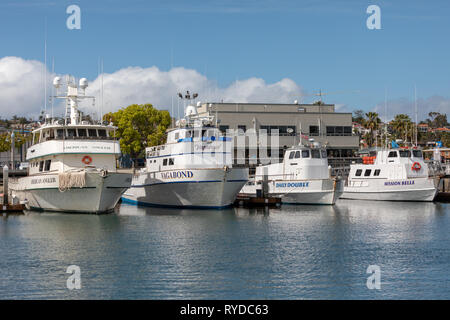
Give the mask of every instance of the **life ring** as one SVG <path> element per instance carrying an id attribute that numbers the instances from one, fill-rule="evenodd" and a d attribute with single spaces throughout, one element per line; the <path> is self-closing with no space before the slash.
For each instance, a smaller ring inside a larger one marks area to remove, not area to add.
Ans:
<path id="1" fill-rule="evenodd" d="M 88 165 L 92 162 L 92 158 L 89 156 L 84 156 L 82 160 L 83 163 L 87 165 Z"/>
<path id="2" fill-rule="evenodd" d="M 411 170 L 416 171 L 417 171 L 421 170 L 421 166 L 420 163 L 416 162 L 414 162 L 411 168 Z"/>

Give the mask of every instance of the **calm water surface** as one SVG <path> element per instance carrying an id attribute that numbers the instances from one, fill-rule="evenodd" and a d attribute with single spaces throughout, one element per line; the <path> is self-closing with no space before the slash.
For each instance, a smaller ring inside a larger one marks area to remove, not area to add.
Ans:
<path id="1" fill-rule="evenodd" d="M 220 211 L 202 211 L 143 208 L 122 204 L 115 214 L 102 216 L 29 212 L 25 215 L 0 217 L 0 299 L 241 299 L 450 299 L 450 204 L 366 202 L 340 200 L 336 206 L 285 206 L 281 209 L 253 210 L 237 208 Z M 81 269 L 82 289 L 69 291 L 66 286 L 68 265 L 78 265 Z M 369 290 L 366 285 L 367 277 L 366 270 L 369 265 L 378 265 L 381 269 L 381 290 Z"/>

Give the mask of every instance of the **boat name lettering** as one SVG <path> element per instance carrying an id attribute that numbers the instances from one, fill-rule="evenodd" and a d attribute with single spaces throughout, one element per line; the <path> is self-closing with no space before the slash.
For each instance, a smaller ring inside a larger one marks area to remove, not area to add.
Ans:
<path id="1" fill-rule="evenodd" d="M 286 188 L 284 187 L 293 188 L 305 188 L 309 187 L 309 182 L 298 182 L 294 183 L 276 183 L 276 187 L 279 188 Z"/>
<path id="2" fill-rule="evenodd" d="M 393 181 L 385 182 L 384 185 L 386 186 L 390 186 L 407 185 L 414 185 L 414 180 L 410 180 L 412 181 Z"/>
<path id="3" fill-rule="evenodd" d="M 191 171 L 175 171 L 171 172 L 162 172 L 161 175 L 163 179 L 168 179 L 185 178 L 192 178 L 193 176 L 193 172 Z"/>
<path id="4" fill-rule="evenodd" d="M 49 178 L 45 178 L 33 179 L 31 180 L 31 184 L 54 183 L 56 182 L 56 178 L 55 177 L 51 177 Z"/>

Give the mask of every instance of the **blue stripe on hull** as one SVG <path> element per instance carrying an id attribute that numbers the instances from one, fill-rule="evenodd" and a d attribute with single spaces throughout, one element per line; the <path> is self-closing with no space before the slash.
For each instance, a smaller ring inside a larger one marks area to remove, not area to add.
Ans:
<path id="1" fill-rule="evenodd" d="M 200 206 L 180 205 L 168 205 L 156 204 L 138 201 L 121 197 L 123 203 L 131 204 L 139 206 L 153 207 L 162 208 L 166 208 L 187 209 L 223 209 L 228 208 L 232 206 L 232 204 L 227 205 L 223 206 Z"/>

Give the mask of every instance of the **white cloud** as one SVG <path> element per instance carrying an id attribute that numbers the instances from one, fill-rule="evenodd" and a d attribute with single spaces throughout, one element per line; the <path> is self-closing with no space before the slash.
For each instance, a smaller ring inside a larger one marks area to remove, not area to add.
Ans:
<path id="1" fill-rule="evenodd" d="M 0 117 L 5 118 L 10 117 L 14 115 L 32 117 L 39 113 L 44 104 L 44 66 L 41 62 L 33 60 L 27 60 L 17 57 L 5 57 L 0 59 Z M 51 75 L 48 74 L 48 79 L 51 79 Z"/>
<path id="2" fill-rule="evenodd" d="M 266 102 L 287 103 L 300 98 L 303 89 L 290 79 L 283 79 L 275 83 L 267 83 L 261 78 L 251 78 L 244 80 L 239 80 L 224 88 L 219 87 L 215 81 L 209 79 L 195 70 L 181 67 L 174 68 L 168 71 L 163 71 L 155 67 L 146 68 L 136 67 L 128 67 L 109 74 L 103 74 L 103 112 L 115 111 L 134 103 L 140 104 L 149 103 L 160 109 L 165 109 L 171 111 L 173 102 L 176 116 L 178 103 L 177 93 L 186 91 L 199 92 L 199 101 L 249 102 Z M 17 57 L 5 57 L 0 60 L 0 116 L 6 118 L 14 115 L 32 117 L 36 117 L 42 109 L 44 104 L 44 64 L 38 61 L 27 60 Z M 82 110 L 88 113 L 98 113 L 99 108 L 102 104 L 101 97 L 102 78 L 101 76 L 91 82 L 85 94 L 96 96 L 96 109 L 89 103 L 80 104 Z M 47 91 L 47 97 L 51 92 L 51 84 L 53 76 L 47 71 L 48 86 Z M 55 108 L 55 115 L 62 115 L 63 110 L 61 102 Z M 49 104 L 46 110 L 50 110 Z"/>
<path id="3" fill-rule="evenodd" d="M 268 84 L 261 78 L 252 78 L 236 81 L 226 88 L 219 88 L 215 81 L 209 79 L 195 70 L 178 67 L 165 72 L 155 67 L 148 68 L 130 67 L 103 76 L 103 93 L 104 99 L 103 108 L 105 112 L 114 111 L 121 107 L 125 107 L 133 103 L 151 103 L 160 109 L 172 110 L 172 98 L 175 111 L 179 103 L 177 93 L 188 90 L 192 93 L 199 92 L 199 101 L 250 102 L 275 102 L 282 103 L 291 102 L 302 94 L 302 89 L 293 81 L 289 79 L 284 79 L 272 84 Z M 92 95 L 101 96 L 101 76 L 91 84 L 88 92 Z"/>

